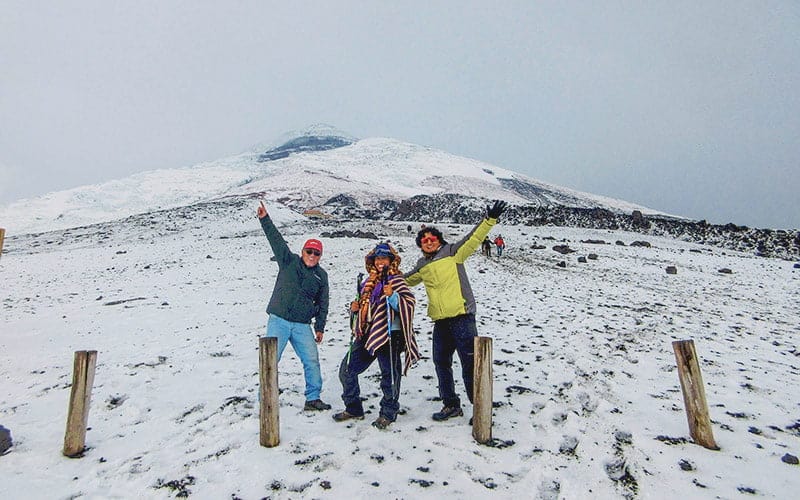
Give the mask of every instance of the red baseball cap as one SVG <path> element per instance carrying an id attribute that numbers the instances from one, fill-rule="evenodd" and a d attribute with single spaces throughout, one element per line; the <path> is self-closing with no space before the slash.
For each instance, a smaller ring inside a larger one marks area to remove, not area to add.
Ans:
<path id="1" fill-rule="evenodd" d="M 321 253 L 323 251 L 323 247 L 321 241 L 317 239 L 310 239 L 305 242 L 303 249 L 312 249 L 317 250 Z"/>

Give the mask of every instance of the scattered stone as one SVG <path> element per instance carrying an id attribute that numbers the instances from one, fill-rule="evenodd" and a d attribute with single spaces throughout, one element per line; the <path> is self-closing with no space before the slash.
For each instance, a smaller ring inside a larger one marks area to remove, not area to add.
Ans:
<path id="1" fill-rule="evenodd" d="M 793 267 L 796 269 L 800 269 L 800 263 L 795 263 Z"/>
<path id="2" fill-rule="evenodd" d="M 562 268 L 566 268 L 566 262 L 564 261 L 559 261 L 561 262 L 557 263 L 557 266 Z"/>
<path id="3" fill-rule="evenodd" d="M 542 245 L 535 244 L 530 246 L 530 248 L 534 250 L 539 250 L 546 249 L 546 246 Z"/>
<path id="4" fill-rule="evenodd" d="M 666 267 L 666 273 L 672 275 L 676 275 L 677 273 L 677 268 L 674 266 L 670 266 Z"/>
<path id="5" fill-rule="evenodd" d="M 332 488 L 330 481 L 326 480 L 324 480 L 320 482 L 320 487 L 326 490 L 328 490 Z"/>
<path id="6" fill-rule="evenodd" d="M 741 486 L 736 489 L 740 492 L 743 493 L 753 494 L 753 495 L 757 493 L 756 489 L 749 487 Z"/>
<path id="7" fill-rule="evenodd" d="M 567 455 L 575 455 L 575 450 L 577 449 L 579 442 L 577 438 L 573 436 L 566 436 L 562 442 L 559 447 L 559 453 Z"/>
<path id="8" fill-rule="evenodd" d="M 792 455 L 788 453 L 787 453 L 781 458 L 782 462 L 792 465 L 796 465 L 800 464 L 800 461 L 797 456 Z"/>
<path id="9" fill-rule="evenodd" d="M 655 439 L 670 445 L 686 444 L 688 442 L 686 438 L 683 437 L 675 438 L 663 435 L 658 435 Z"/>
<path id="10" fill-rule="evenodd" d="M 370 231 L 366 231 L 358 230 L 354 231 L 346 230 L 339 230 L 331 232 L 322 232 L 320 236 L 327 238 L 361 238 L 365 239 L 378 240 L 378 236 L 374 233 Z"/>
<path id="11" fill-rule="evenodd" d="M 651 248 L 651 244 L 649 242 L 645 241 L 635 241 L 631 243 L 630 246 L 641 247 Z"/>
<path id="12" fill-rule="evenodd" d="M 614 243 L 618 246 L 625 246 L 625 243 L 623 241 L 619 240 L 618 240 Z"/>
<path id="13" fill-rule="evenodd" d="M 591 253 L 587 255 L 587 259 L 592 260 L 596 260 L 598 259 L 598 255 L 593 253 Z"/>
<path id="14" fill-rule="evenodd" d="M 732 274 L 732 270 L 728 268 L 723 268 L 718 270 L 719 273 L 728 274 Z"/>
<path id="15" fill-rule="evenodd" d="M 564 255 L 575 252 L 577 251 L 572 249 L 567 245 L 556 245 L 552 247 L 553 250 Z"/>
<path id="16" fill-rule="evenodd" d="M 0 426 L 0 456 L 6 454 L 13 444 L 13 442 L 10 430 L 1 425 Z"/>
<path id="17" fill-rule="evenodd" d="M 607 243 L 603 240 L 599 240 L 589 239 L 587 240 L 581 240 L 581 243 L 590 244 L 598 244 L 603 245 Z"/>
<path id="18" fill-rule="evenodd" d="M 578 262 L 581 263 L 586 263 L 587 261 L 586 257 L 582 256 L 578 257 Z"/>
<path id="19" fill-rule="evenodd" d="M 684 471 L 693 471 L 696 469 L 695 468 L 694 464 L 689 461 L 685 459 L 681 459 L 679 462 L 679 467 Z"/>
<path id="20" fill-rule="evenodd" d="M 628 445 L 632 444 L 632 434 L 627 431 L 618 430 L 614 432 L 614 437 L 617 443 L 621 445 Z"/>

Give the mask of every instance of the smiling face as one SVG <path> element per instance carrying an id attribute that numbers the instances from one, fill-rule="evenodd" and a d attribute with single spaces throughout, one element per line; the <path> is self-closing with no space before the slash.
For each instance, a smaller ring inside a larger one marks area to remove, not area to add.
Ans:
<path id="1" fill-rule="evenodd" d="M 429 232 L 425 232 L 420 240 L 420 247 L 423 252 L 428 254 L 433 253 L 437 251 L 441 245 L 441 243 L 438 237 Z"/>
<path id="2" fill-rule="evenodd" d="M 378 272 L 382 272 L 384 268 L 388 268 L 391 262 L 389 257 L 385 256 L 379 257 L 374 257 L 374 265 Z"/>
<path id="3" fill-rule="evenodd" d="M 307 267 L 312 267 L 318 265 L 321 257 L 321 252 L 315 249 L 305 248 L 302 252 L 302 259 L 304 263 Z"/>

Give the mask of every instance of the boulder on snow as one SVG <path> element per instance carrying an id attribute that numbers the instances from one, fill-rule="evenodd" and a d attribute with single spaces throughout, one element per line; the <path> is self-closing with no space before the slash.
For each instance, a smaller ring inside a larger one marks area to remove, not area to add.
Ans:
<path id="1" fill-rule="evenodd" d="M 592 260 L 596 260 L 598 259 L 598 255 L 593 253 L 591 253 L 587 255 L 587 259 Z"/>
<path id="2" fill-rule="evenodd" d="M 641 247 L 645 247 L 650 248 L 651 246 L 651 244 L 649 242 L 645 241 L 633 241 L 630 245 L 630 246 Z"/>
<path id="3" fill-rule="evenodd" d="M 728 268 L 722 268 L 718 270 L 719 273 L 728 274 L 732 274 L 732 270 Z"/>
<path id="4" fill-rule="evenodd" d="M 575 252 L 576 250 L 571 249 L 568 245 L 556 245 L 551 248 L 555 251 L 562 254 L 567 254 Z"/>
<path id="5" fill-rule="evenodd" d="M 669 274 L 673 275 L 677 274 L 677 268 L 674 266 L 670 266 L 666 267 L 666 273 Z"/>
<path id="6" fill-rule="evenodd" d="M 11 435 L 10 430 L 1 425 L 0 426 L 0 456 L 6 454 L 13 444 Z"/>
<path id="7" fill-rule="evenodd" d="M 795 456 L 788 453 L 786 453 L 782 458 L 781 460 L 785 463 L 792 465 L 796 465 L 800 464 L 800 460 Z"/>

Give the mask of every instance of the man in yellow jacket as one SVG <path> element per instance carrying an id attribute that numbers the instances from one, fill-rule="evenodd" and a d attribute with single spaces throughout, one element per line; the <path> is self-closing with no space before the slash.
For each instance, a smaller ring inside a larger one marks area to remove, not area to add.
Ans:
<path id="1" fill-rule="evenodd" d="M 423 253 L 413 270 L 404 275 L 408 286 L 415 286 L 424 283 L 428 297 L 428 316 L 434 321 L 433 340 L 433 359 L 438 380 L 439 393 L 444 405 L 442 410 L 432 415 L 433 420 L 440 421 L 463 415 L 460 399 L 455 390 L 452 366 L 454 352 L 458 353 L 461 365 L 463 379 L 469 401 L 473 402 L 473 388 L 474 338 L 477 334 L 475 316 L 476 306 L 473 294 L 463 265 L 467 258 L 476 251 L 506 208 L 506 202 L 496 200 L 493 206 L 487 208 L 487 217 L 474 228 L 458 243 L 448 244 L 439 230 L 434 227 L 426 227 L 420 230 L 416 238 L 416 243 Z"/>

